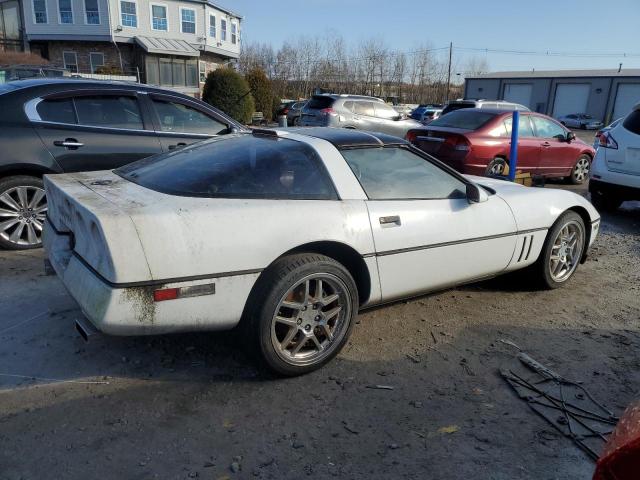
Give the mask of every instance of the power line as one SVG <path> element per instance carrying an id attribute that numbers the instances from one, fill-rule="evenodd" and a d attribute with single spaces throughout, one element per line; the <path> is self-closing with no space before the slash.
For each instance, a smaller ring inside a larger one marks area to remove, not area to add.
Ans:
<path id="1" fill-rule="evenodd" d="M 640 53 L 631 53 L 621 52 L 617 53 L 611 52 L 564 52 L 548 50 L 546 51 L 527 51 L 517 50 L 495 49 L 471 47 L 453 47 L 459 51 L 468 51 L 485 53 L 530 56 L 541 56 L 564 57 L 587 58 L 627 58 L 640 57 Z"/>

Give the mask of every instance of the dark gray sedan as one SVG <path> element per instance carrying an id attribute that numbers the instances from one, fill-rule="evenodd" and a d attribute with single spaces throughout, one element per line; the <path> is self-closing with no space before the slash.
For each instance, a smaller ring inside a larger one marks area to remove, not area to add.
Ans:
<path id="1" fill-rule="evenodd" d="M 142 158 L 158 153 L 173 150 L 210 137 L 238 131 L 244 131 L 244 127 L 208 104 L 176 92 L 134 83 L 93 81 L 84 79 L 64 80 L 41 78 L 0 84 L 0 147 L 3 153 L 0 157 L 0 247 L 11 249 L 35 248 L 41 246 L 41 232 L 47 209 L 42 178 L 44 174 L 113 169 Z"/>

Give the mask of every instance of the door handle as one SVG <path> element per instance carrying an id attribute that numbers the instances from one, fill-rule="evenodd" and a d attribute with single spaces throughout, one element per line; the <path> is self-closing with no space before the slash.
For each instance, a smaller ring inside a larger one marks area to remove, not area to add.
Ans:
<path id="1" fill-rule="evenodd" d="M 173 150 L 179 148 L 181 148 L 187 145 L 187 144 L 183 142 L 179 142 L 179 143 L 173 145 L 169 145 L 168 148 L 169 150 Z"/>
<path id="2" fill-rule="evenodd" d="M 66 148 L 71 150 L 75 150 L 85 145 L 84 144 L 79 142 L 75 139 L 72 138 L 68 138 L 63 141 L 59 140 L 57 140 L 53 142 L 55 146 L 65 147 Z"/>
<path id="3" fill-rule="evenodd" d="M 391 225 L 400 226 L 401 224 L 401 220 L 399 216 L 398 215 L 395 215 L 391 216 L 379 217 L 379 223 L 382 225 Z"/>
<path id="4" fill-rule="evenodd" d="M 552 145 L 548 142 L 543 142 L 541 145 L 544 147 L 549 147 Z"/>

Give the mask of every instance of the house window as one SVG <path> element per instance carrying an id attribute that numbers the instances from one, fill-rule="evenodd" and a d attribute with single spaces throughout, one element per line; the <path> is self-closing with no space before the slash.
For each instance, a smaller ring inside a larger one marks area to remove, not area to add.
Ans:
<path id="1" fill-rule="evenodd" d="M 151 4 L 152 29 L 155 30 L 168 31 L 167 14 L 167 7 L 164 5 L 155 4 Z"/>
<path id="2" fill-rule="evenodd" d="M 135 2 L 131 1 L 121 0 L 120 4 L 121 16 L 121 21 L 123 26 L 137 28 L 137 6 Z"/>
<path id="3" fill-rule="evenodd" d="M 231 26 L 231 40 L 232 44 L 236 44 L 237 42 L 237 25 L 234 23 L 232 23 Z"/>
<path id="4" fill-rule="evenodd" d="M 222 41 L 226 41 L 227 33 L 227 24 L 226 20 L 222 19 L 221 20 L 221 39 Z"/>
<path id="5" fill-rule="evenodd" d="M 59 6 L 60 24 L 73 24 L 73 16 L 72 5 L 71 0 L 59 0 Z"/>
<path id="6" fill-rule="evenodd" d="M 205 83 L 206 81 L 207 74 L 206 69 L 206 62 L 200 61 L 199 62 L 199 79 L 200 83 Z"/>
<path id="7" fill-rule="evenodd" d="M 104 54 L 100 52 L 91 52 L 90 55 L 91 72 L 93 73 L 97 73 L 98 68 L 104 66 Z"/>
<path id="8" fill-rule="evenodd" d="M 98 0 L 85 0 L 86 23 L 94 25 L 100 24 L 100 15 L 98 5 Z"/>
<path id="9" fill-rule="evenodd" d="M 187 33 L 196 34 L 196 15 L 195 10 L 191 9 L 183 8 L 181 11 L 181 33 Z"/>
<path id="10" fill-rule="evenodd" d="M 216 19 L 215 15 L 210 15 L 209 18 L 209 36 L 213 38 L 217 37 L 216 36 Z"/>
<path id="11" fill-rule="evenodd" d="M 35 23 L 40 24 L 44 24 L 48 23 L 48 19 L 46 5 L 46 0 L 33 0 L 33 6 Z"/>
<path id="12" fill-rule="evenodd" d="M 63 57 L 64 67 L 73 73 L 78 73 L 77 54 L 74 52 L 65 51 L 67 52 L 63 52 Z"/>
<path id="13" fill-rule="evenodd" d="M 198 61 L 195 59 L 191 59 L 164 57 L 157 57 L 149 55 L 145 58 L 146 74 L 146 80 L 148 84 L 158 84 L 164 86 L 188 86 L 198 87 Z"/>

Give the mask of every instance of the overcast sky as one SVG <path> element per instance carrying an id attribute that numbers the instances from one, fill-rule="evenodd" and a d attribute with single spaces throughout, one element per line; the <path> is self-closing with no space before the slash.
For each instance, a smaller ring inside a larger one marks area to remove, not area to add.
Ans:
<path id="1" fill-rule="evenodd" d="M 379 37 L 392 49 L 411 51 L 424 44 L 444 48 L 451 42 L 457 47 L 535 52 L 564 52 L 572 54 L 617 54 L 613 56 L 559 56 L 472 52 L 467 50 L 454 50 L 455 62 L 461 70 L 470 54 L 486 58 L 492 70 L 531 70 L 582 68 L 617 68 L 620 62 L 624 68 L 640 68 L 640 0 L 424 0 L 212 0 L 217 3 L 243 16 L 243 40 L 268 42 L 277 47 L 287 40 L 294 40 L 301 35 L 322 35 L 332 30 L 341 34 L 349 45 L 356 45 L 360 40 Z M 622 53 L 634 55 L 625 57 Z"/>

